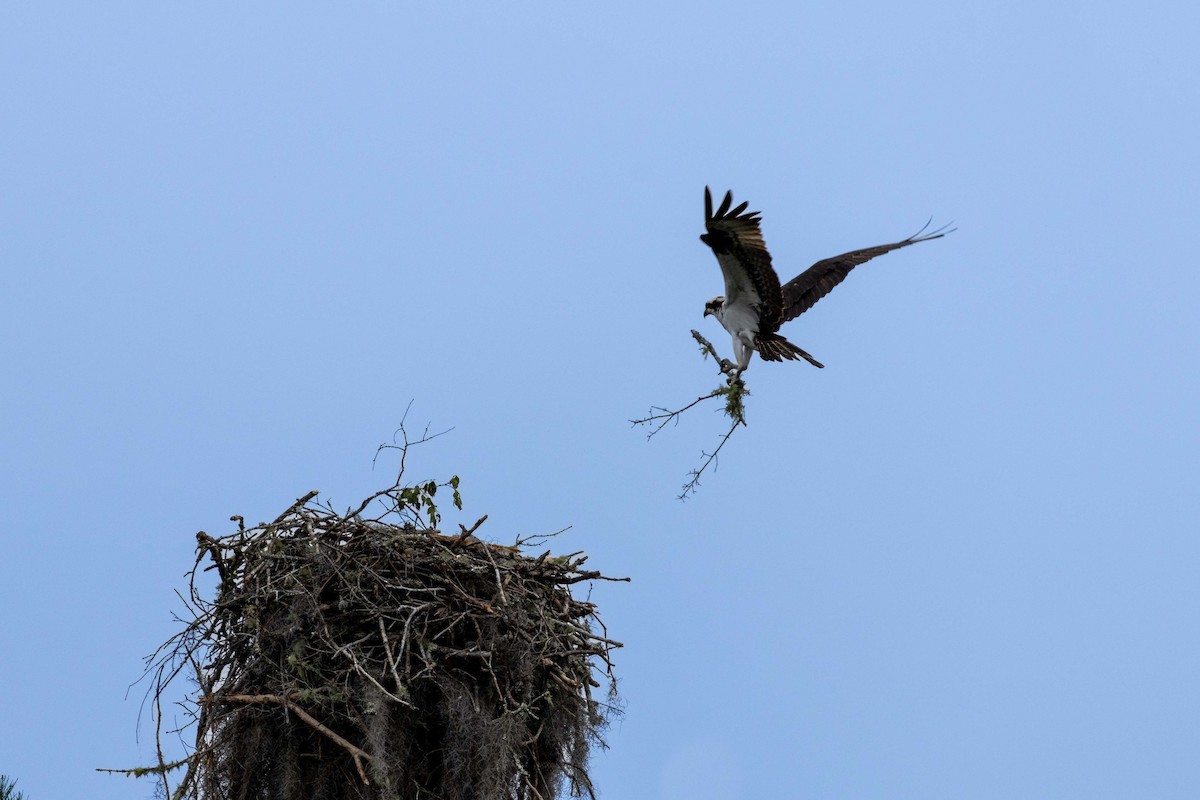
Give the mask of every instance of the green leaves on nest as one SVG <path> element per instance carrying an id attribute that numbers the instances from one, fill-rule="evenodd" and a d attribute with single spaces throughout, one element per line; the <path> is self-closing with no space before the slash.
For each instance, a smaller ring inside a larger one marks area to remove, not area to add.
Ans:
<path id="1" fill-rule="evenodd" d="M 396 496 L 403 508 L 418 516 L 427 518 L 430 527 L 436 528 L 440 525 L 441 516 L 434 499 L 438 488 L 446 486 L 452 488 L 452 501 L 456 509 L 462 510 L 462 498 L 459 490 L 460 480 L 459 476 L 454 475 L 445 483 L 439 484 L 431 480 L 421 484 L 399 488 L 396 492 Z"/>

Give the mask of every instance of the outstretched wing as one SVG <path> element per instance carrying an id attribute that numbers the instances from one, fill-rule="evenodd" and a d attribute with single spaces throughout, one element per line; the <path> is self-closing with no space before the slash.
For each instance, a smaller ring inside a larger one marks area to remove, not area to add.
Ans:
<path id="1" fill-rule="evenodd" d="M 744 212 L 749 203 L 744 202 L 732 209 L 732 192 L 727 192 L 719 208 L 714 214 L 710 189 L 705 187 L 705 223 L 707 232 L 699 238 L 712 249 L 723 272 L 726 288 L 725 295 L 727 303 L 742 302 L 756 306 L 759 313 L 759 331 L 772 332 L 777 330 L 782 321 L 780 314 L 783 300 L 779 279 L 771 264 L 771 258 L 761 234 L 759 212 Z"/>
<path id="2" fill-rule="evenodd" d="M 920 231 L 902 241 L 853 251 L 819 261 L 782 287 L 782 307 L 780 324 L 793 319 L 809 309 L 841 282 L 857 266 L 885 253 L 914 244 L 942 237 L 956 229 L 947 230 L 946 226 L 925 234 L 929 222 Z"/>

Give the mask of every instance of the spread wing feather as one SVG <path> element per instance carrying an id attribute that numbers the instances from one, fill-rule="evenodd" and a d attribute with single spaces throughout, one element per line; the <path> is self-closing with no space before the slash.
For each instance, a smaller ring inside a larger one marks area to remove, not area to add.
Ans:
<path id="1" fill-rule="evenodd" d="M 740 298 L 756 306 L 760 315 L 759 332 L 775 332 L 782 321 L 783 295 L 778 277 L 771 264 L 771 258 L 761 234 L 759 212 L 744 212 L 749 203 L 744 202 L 732 209 L 732 193 L 728 191 L 714 214 L 710 189 L 705 187 L 705 221 L 707 233 L 699 238 L 713 250 L 722 270 L 726 286 L 726 302 L 731 303 Z"/>
<path id="2" fill-rule="evenodd" d="M 856 267 L 880 255 L 914 244 L 942 237 L 955 229 L 947 230 L 946 226 L 925 234 L 928 223 L 919 232 L 901 241 L 853 251 L 819 261 L 782 287 L 782 306 L 779 324 L 791 320 L 808 310 L 840 283 Z"/>

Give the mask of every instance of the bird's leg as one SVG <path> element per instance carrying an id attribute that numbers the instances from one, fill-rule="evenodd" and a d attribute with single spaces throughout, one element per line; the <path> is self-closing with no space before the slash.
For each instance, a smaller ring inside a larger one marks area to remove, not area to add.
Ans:
<path id="1" fill-rule="evenodd" d="M 733 371 L 729 373 L 730 377 L 730 384 L 740 380 L 740 375 L 747 369 L 753 353 L 752 340 L 747 341 L 745 335 L 734 336 L 734 347 L 737 364 Z"/>
<path id="2" fill-rule="evenodd" d="M 721 370 L 726 376 L 730 384 L 738 380 L 741 373 L 745 368 L 741 363 L 745 358 L 745 345 L 739 337 L 735 335 L 732 340 L 734 356 L 737 360 L 737 364 L 727 359 L 720 359 L 720 364 Z"/>

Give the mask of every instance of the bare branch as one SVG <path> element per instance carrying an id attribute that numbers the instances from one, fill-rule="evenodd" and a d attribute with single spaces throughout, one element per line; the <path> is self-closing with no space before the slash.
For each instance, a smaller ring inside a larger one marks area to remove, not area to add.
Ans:
<path id="1" fill-rule="evenodd" d="M 692 470 L 689 474 L 690 478 L 684 485 L 678 499 L 685 500 L 699 488 L 699 479 L 706 469 L 715 462 L 720 451 L 729 440 L 737 426 L 746 424 L 743 419 L 737 417 L 732 424 L 729 430 L 725 433 L 716 449 L 711 453 L 701 453 L 705 459 L 698 469 Z"/>
<path id="2" fill-rule="evenodd" d="M 485 514 L 477 520 L 469 529 L 460 523 L 459 527 L 461 531 L 455 544 L 461 545 L 468 540 L 489 516 Z"/>
<path id="3" fill-rule="evenodd" d="M 719 388 L 706 395 L 699 397 L 681 408 L 673 411 L 662 407 L 652 406 L 650 411 L 662 413 L 653 413 L 646 418 L 630 420 L 633 425 L 649 424 L 655 422 L 659 422 L 647 436 L 647 440 L 651 438 L 673 420 L 677 422 L 681 414 L 702 402 L 722 394 L 723 390 Z"/>

